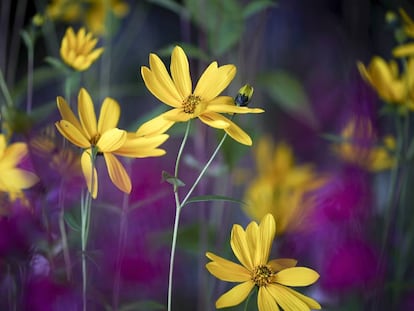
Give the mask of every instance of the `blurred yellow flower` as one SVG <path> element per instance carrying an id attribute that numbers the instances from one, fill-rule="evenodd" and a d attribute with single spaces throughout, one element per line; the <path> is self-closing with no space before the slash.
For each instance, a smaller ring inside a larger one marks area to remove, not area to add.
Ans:
<path id="1" fill-rule="evenodd" d="M 94 49 L 97 43 L 97 39 L 93 37 L 92 33 L 86 33 L 85 28 L 81 28 L 76 34 L 71 26 L 66 31 L 66 32 L 62 40 L 60 50 L 60 54 L 64 62 L 78 71 L 83 71 L 88 69 L 100 56 L 104 50 L 103 48 Z"/>
<path id="2" fill-rule="evenodd" d="M 413 80 L 409 69 L 413 69 L 414 63 L 413 61 L 409 62 L 406 73 L 399 73 L 398 65 L 393 59 L 388 63 L 382 58 L 378 56 L 372 57 L 372 60 L 367 68 L 362 62 L 358 62 L 357 65 L 362 78 L 373 87 L 381 98 L 385 101 L 391 103 L 403 105 L 412 110 L 414 109 L 414 104 L 409 95 L 413 85 Z"/>
<path id="3" fill-rule="evenodd" d="M 237 305 L 245 300 L 254 287 L 258 288 L 258 294 L 257 303 L 259 311 L 271 311 L 280 310 L 279 306 L 285 311 L 307 311 L 311 309 L 321 309 L 320 303 L 288 287 L 308 286 L 316 282 L 320 276 L 317 272 L 307 267 L 296 267 L 297 261 L 293 259 L 276 259 L 268 261 L 276 231 L 276 224 L 272 215 L 266 214 L 262 219 L 259 225 L 253 221 L 249 224 L 245 230 L 239 225 L 234 225 L 231 234 L 231 247 L 234 254 L 241 264 L 235 263 L 209 252 L 205 255 L 212 261 L 206 264 L 207 270 L 213 275 L 223 281 L 240 283 L 221 296 L 216 302 L 216 308 L 223 308 Z"/>
<path id="4" fill-rule="evenodd" d="M 120 18 L 124 17 L 129 12 L 129 7 L 128 3 L 122 0 L 79 0 L 75 1 L 71 0 L 52 0 L 46 9 L 46 15 L 53 20 L 60 20 L 66 22 L 80 22 L 85 24 L 87 29 L 97 35 L 101 35 L 107 32 L 106 26 L 108 13 L 112 13 L 115 17 Z"/>
<path id="5" fill-rule="evenodd" d="M 256 108 L 240 107 L 235 105 L 233 97 L 218 95 L 229 85 L 236 73 L 236 67 L 233 65 L 225 65 L 218 67 L 217 62 L 212 62 L 201 76 L 193 92 L 192 89 L 192 82 L 190 74 L 189 63 L 186 55 L 181 47 L 177 46 L 172 51 L 170 71 L 172 76 L 170 76 L 165 66 L 157 55 L 151 53 L 149 57 L 150 68 L 143 66 L 141 69 L 141 73 L 146 86 L 151 93 L 162 102 L 172 107 L 172 109 L 145 123 L 138 129 L 138 133 L 142 135 L 151 135 L 154 133 L 162 133 L 166 131 L 177 122 L 185 122 L 197 117 L 204 123 L 214 128 L 223 129 L 227 134 L 240 143 L 247 145 L 251 145 L 253 140 L 239 127 L 229 119 L 220 114 L 223 113 L 260 113 L 264 110 Z"/>
<path id="6" fill-rule="evenodd" d="M 275 148 L 269 136 L 259 139 L 257 146 L 254 150 L 257 167 L 257 174 L 252 180 L 245 191 L 244 200 L 247 204 L 243 206 L 246 214 L 253 219 L 258 220 L 268 213 L 270 213 L 275 217 L 277 224 L 277 233 L 279 234 L 306 229 L 306 218 L 313 205 L 311 191 L 315 190 L 325 182 L 326 178 L 317 175 L 312 166 L 308 164 L 300 165 L 295 165 L 293 151 L 286 143 L 279 143 Z"/>
<path id="7" fill-rule="evenodd" d="M 341 132 L 341 137 L 343 141 L 333 147 L 336 154 L 341 157 L 344 161 L 355 164 L 368 170 L 374 172 L 390 169 L 396 164 L 396 159 L 393 154 L 396 149 L 396 143 L 394 137 L 389 135 L 384 137 L 383 141 L 383 145 L 378 145 L 377 138 L 371 123 L 369 119 L 363 118 L 352 118 Z"/>
<path id="8" fill-rule="evenodd" d="M 404 9 L 400 8 L 399 11 L 401 17 L 403 22 L 403 28 L 406 35 L 411 38 L 414 38 L 414 22 L 410 17 L 405 11 Z"/>
<path id="9" fill-rule="evenodd" d="M 28 153 L 28 149 L 26 143 L 20 142 L 13 143 L 8 146 L 6 138 L 4 134 L 0 134 L 0 192 L 8 193 L 10 201 L 14 201 L 18 198 L 24 198 L 22 190 L 27 189 L 31 187 L 38 182 L 38 177 L 33 173 L 17 167 L 20 162 Z"/>
<path id="10" fill-rule="evenodd" d="M 165 134 L 149 137 L 140 137 L 133 133 L 129 133 L 116 127 L 118 123 L 120 115 L 120 106 L 114 99 L 106 97 L 102 104 L 98 121 L 97 122 L 94 106 L 91 98 L 88 92 L 82 88 L 79 93 L 78 98 L 78 107 L 79 121 L 76 117 L 65 100 L 61 97 L 57 97 L 57 105 L 61 115 L 62 120 L 55 123 L 56 127 L 63 136 L 75 145 L 82 148 L 83 152 L 81 158 L 81 167 L 87 183 L 88 189 L 94 198 L 96 198 L 98 189 L 97 174 L 95 167 L 93 167 L 91 158 L 93 154 L 103 154 L 108 171 L 111 180 L 117 188 L 126 193 L 130 193 L 132 187 L 130 179 L 125 169 L 119 160 L 114 155 L 136 158 L 142 157 L 159 156 L 164 155 L 166 151 L 156 148 L 161 144 L 169 137 Z M 94 177 L 92 190 L 92 170 Z"/>

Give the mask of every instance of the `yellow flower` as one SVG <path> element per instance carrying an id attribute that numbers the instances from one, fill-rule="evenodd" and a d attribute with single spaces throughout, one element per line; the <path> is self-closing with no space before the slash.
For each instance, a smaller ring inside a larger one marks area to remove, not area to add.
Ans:
<path id="1" fill-rule="evenodd" d="M 368 68 L 362 63 L 358 61 L 357 65 L 362 78 L 374 88 L 382 99 L 388 102 L 400 104 L 404 104 L 407 100 L 407 83 L 405 75 L 400 75 L 397 63 L 393 60 L 388 63 L 382 58 L 378 56 L 372 58 Z M 410 106 L 411 110 L 414 106 Z"/>
<path id="2" fill-rule="evenodd" d="M 83 71 L 88 69 L 96 59 L 98 59 L 105 49 L 102 48 L 94 49 L 97 43 L 97 39 L 93 37 L 92 33 L 86 33 L 85 28 L 81 28 L 75 35 L 73 28 L 69 27 L 66 31 L 65 35 L 62 40 L 60 50 L 60 54 L 64 62 L 78 71 Z"/>
<path id="3" fill-rule="evenodd" d="M 218 67 L 217 62 L 212 62 L 201 76 L 193 92 L 192 89 L 192 84 L 187 56 L 180 46 L 176 46 L 172 51 L 170 71 L 171 69 L 171 77 L 165 66 L 157 55 L 151 53 L 149 57 L 150 68 L 143 66 L 141 69 L 141 73 L 146 86 L 153 95 L 164 103 L 174 108 L 145 123 L 138 129 L 138 133 L 145 135 L 150 135 L 154 133 L 162 133 L 166 131 L 176 122 L 185 122 L 197 117 L 204 123 L 214 128 L 223 129 L 234 139 L 239 142 L 246 145 L 251 145 L 253 140 L 239 127 L 229 119 L 221 115 L 221 113 L 260 113 L 264 111 L 258 108 L 254 109 L 236 106 L 232 97 L 218 95 L 229 85 L 236 73 L 236 67 L 233 65 L 225 65 Z"/>
<path id="4" fill-rule="evenodd" d="M 403 28 L 406 35 L 411 38 L 414 38 L 414 22 L 410 17 L 405 11 L 404 9 L 400 8 L 399 11 L 401 17 L 403 22 Z"/>
<path id="5" fill-rule="evenodd" d="M 321 309 L 320 303 L 288 287 L 289 286 L 307 286 L 316 282 L 319 277 L 318 273 L 310 268 L 302 267 L 296 267 L 297 261 L 293 259 L 276 259 L 268 261 L 276 230 L 275 222 L 272 215 L 268 214 L 263 217 L 259 225 L 255 222 L 251 222 L 244 231 L 240 225 L 234 225 L 231 234 L 231 247 L 234 254 L 241 264 L 235 263 L 209 252 L 205 254 L 211 261 L 205 266 L 212 275 L 223 281 L 240 283 L 224 294 L 216 301 L 216 308 L 223 308 L 237 305 L 245 300 L 254 287 L 258 287 L 258 297 L 257 302 L 259 311 L 271 311 L 280 310 L 279 306 L 285 311 L 307 311 L 311 309 Z"/>
<path id="6" fill-rule="evenodd" d="M 26 144 L 22 142 L 11 143 L 8 147 L 5 135 L 0 134 L 0 192 L 8 193 L 10 200 L 13 201 L 18 198 L 22 198 L 23 196 L 22 190 L 27 189 L 31 187 L 38 182 L 38 178 L 34 173 L 18 168 L 17 166 L 22 159 L 28 154 L 28 149 Z"/>
<path id="7" fill-rule="evenodd" d="M 277 233 L 280 234 L 289 231 L 296 231 L 306 229 L 306 218 L 313 205 L 313 196 L 309 195 L 312 191 L 323 185 L 326 178 L 319 177 L 315 172 L 311 164 L 295 165 L 294 156 L 291 148 L 286 143 L 279 143 L 275 148 L 269 138 L 265 137 L 260 139 L 256 148 L 254 149 L 257 166 L 257 175 L 252 180 L 245 191 L 244 200 L 247 204 L 243 206 L 246 214 L 253 219 L 258 220 L 268 213 L 271 213 L 275 218 L 277 222 Z"/>
<path id="8" fill-rule="evenodd" d="M 376 136 L 370 120 L 365 118 L 353 118 L 344 128 L 341 133 L 342 142 L 334 145 L 333 149 L 344 161 L 355 164 L 372 172 L 376 172 L 392 168 L 396 162 L 396 158 L 392 154 L 396 149 L 396 143 L 393 136 L 385 136 L 383 140 L 384 145 L 378 145 Z"/>
<path id="9" fill-rule="evenodd" d="M 66 22 L 80 22 L 86 24 L 87 29 L 97 35 L 105 34 L 106 30 L 106 19 L 109 12 L 118 18 L 122 18 L 128 13 L 129 9 L 128 3 L 121 0 L 80 0 L 76 1 L 70 0 L 52 0 L 46 9 L 46 15 L 53 20 L 60 20 Z"/>
<path id="10" fill-rule="evenodd" d="M 79 93 L 78 98 L 78 107 L 79 121 L 76 117 L 65 100 L 61 97 L 57 97 L 57 105 L 61 115 L 62 119 L 55 124 L 60 133 L 73 144 L 84 149 L 81 158 L 81 167 L 87 183 L 88 189 L 96 199 L 98 187 L 96 169 L 93 167 L 93 191 L 92 188 L 92 162 L 91 158 L 94 153 L 103 154 L 108 171 L 111 180 L 117 188 L 126 193 L 130 193 L 132 187 L 130 179 L 125 169 L 119 160 L 114 155 L 118 155 L 135 158 L 165 155 L 165 150 L 156 148 L 168 138 L 166 134 L 149 137 L 141 137 L 133 133 L 129 133 L 116 127 L 118 123 L 120 115 L 120 106 L 113 98 L 105 98 L 101 108 L 99 118 L 97 122 L 94 106 L 91 98 L 87 91 L 82 88 Z"/>

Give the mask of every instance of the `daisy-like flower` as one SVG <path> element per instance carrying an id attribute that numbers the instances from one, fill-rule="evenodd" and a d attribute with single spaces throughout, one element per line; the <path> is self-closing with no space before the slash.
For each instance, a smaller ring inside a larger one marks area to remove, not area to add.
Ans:
<path id="1" fill-rule="evenodd" d="M 27 189 L 31 187 L 38 182 L 38 177 L 33 173 L 17 167 L 20 162 L 28 153 L 28 149 L 26 144 L 22 142 L 11 143 L 8 147 L 6 138 L 4 134 L 0 134 L 0 192 L 8 193 L 10 200 L 13 201 L 17 198 L 22 198 L 22 190 Z"/>
<path id="2" fill-rule="evenodd" d="M 103 155 L 105 160 L 109 175 L 111 180 L 117 188 L 126 193 L 130 193 L 132 187 L 130 179 L 124 167 L 115 155 L 119 155 L 134 158 L 139 158 L 164 155 L 165 151 L 157 148 L 169 137 L 165 134 L 156 135 L 149 137 L 141 137 L 133 133 L 129 133 L 116 127 L 118 123 L 120 115 L 120 105 L 113 99 L 108 97 L 104 99 L 100 112 L 99 118 L 97 122 L 94 106 L 91 98 L 88 92 L 82 88 L 79 93 L 78 98 L 78 107 L 79 121 L 76 117 L 65 100 L 61 97 L 57 97 L 57 105 L 61 115 L 62 119 L 55 124 L 60 133 L 73 144 L 83 149 L 81 160 L 81 166 L 89 190 L 94 198 L 96 198 L 98 189 L 97 174 L 96 170 L 93 166 L 91 158 L 93 154 Z M 92 190 L 92 170 L 94 177 Z"/>
<path id="3" fill-rule="evenodd" d="M 170 70 L 171 77 L 165 66 L 158 56 L 154 54 L 150 54 L 149 58 L 150 68 L 143 66 L 141 69 L 141 73 L 146 86 L 153 95 L 164 103 L 174 108 L 145 123 L 138 129 L 138 133 L 145 135 L 151 135 L 154 133 L 163 133 L 169 129 L 175 122 L 185 122 L 197 117 L 204 123 L 214 128 L 223 129 L 234 139 L 239 142 L 246 145 L 251 145 L 252 141 L 248 134 L 243 131 L 240 127 L 224 116 L 220 113 L 260 113 L 264 110 L 256 108 L 240 107 L 235 104 L 232 97 L 218 95 L 229 85 L 236 73 L 236 67 L 230 64 L 228 65 L 218 66 L 217 62 L 212 62 L 203 73 L 193 92 L 188 59 L 185 53 L 181 47 L 177 46 L 172 51 Z"/>
<path id="4" fill-rule="evenodd" d="M 81 28 L 76 34 L 71 26 L 66 31 L 66 32 L 62 40 L 60 50 L 60 54 L 64 62 L 71 67 L 78 71 L 84 71 L 88 69 L 100 56 L 104 50 L 103 48 L 94 49 L 97 43 L 98 39 L 93 37 L 93 34 L 90 32 L 86 32 L 85 28 Z"/>
<path id="5" fill-rule="evenodd" d="M 296 267 L 297 261 L 293 259 L 279 259 L 269 260 L 269 256 L 276 230 L 275 222 L 272 215 L 267 214 L 262 219 L 259 225 L 255 222 L 251 222 L 245 230 L 239 225 L 234 225 L 231 234 L 231 249 L 241 264 L 235 263 L 209 252 L 205 254 L 211 261 L 205 266 L 212 275 L 223 281 L 240 283 L 221 296 L 216 302 L 216 308 L 223 308 L 237 305 L 244 301 L 252 290 L 256 287 L 258 288 L 258 297 L 257 302 L 259 311 L 271 311 L 280 310 L 279 306 L 285 311 L 307 311 L 311 309 L 321 309 L 320 303 L 288 287 L 290 286 L 307 286 L 316 282 L 319 277 L 318 273 L 310 268 L 302 267 Z"/>

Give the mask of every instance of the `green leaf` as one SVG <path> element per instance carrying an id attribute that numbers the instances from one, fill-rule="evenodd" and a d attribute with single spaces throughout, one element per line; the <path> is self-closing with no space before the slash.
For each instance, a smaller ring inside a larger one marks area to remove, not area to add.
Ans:
<path id="1" fill-rule="evenodd" d="M 21 36 L 25 44 L 28 49 L 32 49 L 33 47 L 33 41 L 30 35 L 26 30 L 22 30 L 20 33 Z"/>
<path id="2" fill-rule="evenodd" d="M 162 180 L 167 182 L 175 186 L 176 187 L 180 187 L 185 186 L 185 183 L 181 181 L 181 180 L 165 171 L 162 171 Z"/>
<path id="3" fill-rule="evenodd" d="M 235 203 L 240 204 L 245 204 L 245 202 L 230 197 L 218 195 L 205 195 L 201 196 L 196 196 L 189 199 L 187 201 L 185 204 L 186 205 L 192 203 L 202 202 L 209 201 L 223 201 Z"/>
<path id="4" fill-rule="evenodd" d="M 307 95 L 301 83 L 291 74 L 282 70 L 262 74 L 258 78 L 257 84 L 273 99 L 275 104 L 279 105 L 281 109 L 302 121 L 306 123 L 314 128 L 317 127 L 317 121 L 310 106 Z"/>
<path id="5" fill-rule="evenodd" d="M 45 62 L 49 64 L 55 68 L 65 73 L 66 74 L 70 74 L 72 70 L 67 67 L 61 60 L 53 57 L 48 56 L 48 57 L 45 58 Z"/>
<path id="6" fill-rule="evenodd" d="M 71 213 L 66 212 L 64 215 L 64 219 L 68 226 L 73 230 L 77 232 L 80 232 L 81 230 L 81 225 L 79 219 L 76 219 L 74 215 Z"/>
<path id="7" fill-rule="evenodd" d="M 275 1 L 267 0 L 256 0 L 258 1 L 253 1 L 247 4 L 243 10 L 243 14 L 242 14 L 244 18 L 247 18 L 264 10 L 269 7 L 273 7 L 277 6 L 276 2 Z"/>
<path id="8" fill-rule="evenodd" d="M 161 304 L 158 302 L 150 300 L 142 300 L 144 301 L 140 301 L 126 304 L 126 305 L 121 306 L 120 311 L 148 311 L 165 310 L 165 305 Z"/>

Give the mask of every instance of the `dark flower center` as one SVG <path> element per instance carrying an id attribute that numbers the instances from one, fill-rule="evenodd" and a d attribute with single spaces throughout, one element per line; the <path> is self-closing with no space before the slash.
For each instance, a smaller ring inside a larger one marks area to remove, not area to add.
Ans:
<path id="1" fill-rule="evenodd" d="M 272 270 L 270 266 L 266 265 L 260 265 L 255 267 L 252 273 L 251 279 L 258 287 L 265 286 L 272 282 L 272 278 L 275 274 Z"/>
<path id="2" fill-rule="evenodd" d="M 201 99 L 200 97 L 192 94 L 187 97 L 187 98 L 183 103 L 183 109 L 185 113 L 193 114 L 195 110 L 197 105 L 200 103 Z"/>

